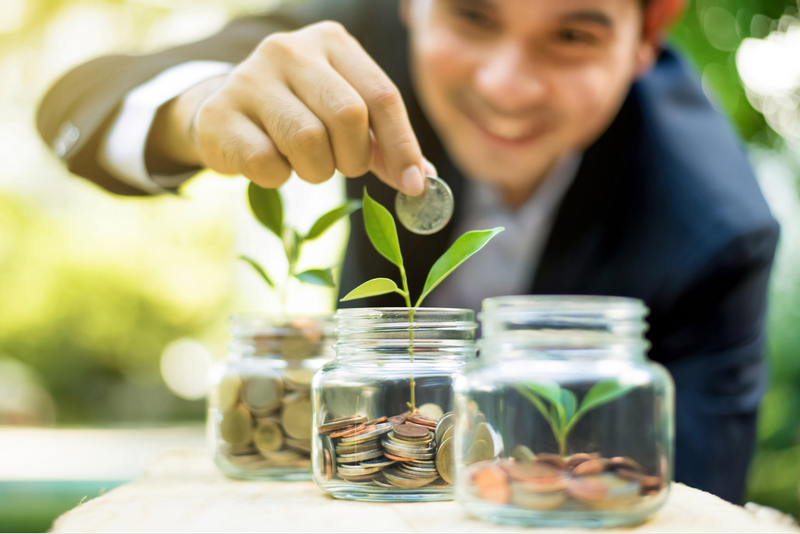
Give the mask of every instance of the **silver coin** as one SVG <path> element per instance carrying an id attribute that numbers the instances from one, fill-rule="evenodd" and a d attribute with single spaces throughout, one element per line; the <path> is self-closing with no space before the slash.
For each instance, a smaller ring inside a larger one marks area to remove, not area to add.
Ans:
<path id="1" fill-rule="evenodd" d="M 452 192 L 447 183 L 437 177 L 427 176 L 425 190 L 421 195 L 414 197 L 398 192 L 395 201 L 395 210 L 398 218 L 403 226 L 411 232 L 422 235 L 434 234 L 444 228 L 451 219 L 454 209 L 454 200 Z"/>
<path id="2" fill-rule="evenodd" d="M 389 423 L 385 423 L 376 425 L 376 429 L 370 432 L 350 437 L 340 438 L 339 443 L 343 446 L 356 444 L 373 440 L 382 435 L 389 432 L 392 429 L 393 425 Z"/>
<path id="3" fill-rule="evenodd" d="M 448 429 L 452 427 L 454 421 L 454 417 L 452 412 L 447 412 L 439 421 L 435 430 L 435 434 L 437 445 L 441 445 L 443 438 L 444 434 Z"/>
<path id="4" fill-rule="evenodd" d="M 352 454 L 342 454 L 337 456 L 337 461 L 339 464 L 350 463 L 356 463 L 371 459 L 380 457 L 384 454 L 382 449 L 378 449 L 372 451 L 356 453 Z"/>

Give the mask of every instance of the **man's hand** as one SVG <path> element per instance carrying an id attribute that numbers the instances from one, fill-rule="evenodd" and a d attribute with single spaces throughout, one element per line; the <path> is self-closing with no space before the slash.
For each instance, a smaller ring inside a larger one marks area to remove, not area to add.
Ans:
<path id="1" fill-rule="evenodd" d="M 320 22 L 292 32 L 274 34 L 264 39 L 252 54 L 228 75 L 209 79 L 182 94 L 159 111 L 148 142 L 148 151 L 169 161 L 191 165 L 202 165 L 224 174 L 242 174 L 262 187 L 275 188 L 286 182 L 293 169 L 301 179 L 314 184 L 330 180 L 336 168 L 347 177 L 357 177 L 371 171 L 387 184 L 410 195 L 420 194 L 424 187 L 423 176 L 436 171 L 423 157 L 398 89 L 355 39 L 337 22 Z"/>

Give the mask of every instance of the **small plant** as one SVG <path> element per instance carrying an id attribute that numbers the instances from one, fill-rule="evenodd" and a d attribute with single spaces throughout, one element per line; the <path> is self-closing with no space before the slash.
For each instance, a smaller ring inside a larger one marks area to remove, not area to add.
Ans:
<path id="1" fill-rule="evenodd" d="M 549 424 L 558 443 L 560 456 L 565 456 L 568 435 L 578 421 L 589 411 L 627 394 L 634 387 L 620 384 L 616 379 L 609 379 L 598 382 L 588 391 L 579 405 L 575 394 L 553 382 L 546 382 L 526 383 L 514 387 L 535 406 Z M 549 410 L 545 404 L 546 400 L 549 404 Z"/>
<path id="2" fill-rule="evenodd" d="M 368 236 L 375 249 L 388 260 L 399 268 L 402 284 L 401 290 L 393 280 L 386 278 L 378 278 L 365 282 L 346 295 L 341 301 L 346 301 L 396 292 L 404 298 L 408 308 L 412 308 L 412 303 L 395 223 L 391 213 L 384 207 L 372 199 L 365 188 L 363 202 L 364 221 Z M 435 263 L 430 270 L 423 289 L 413 308 L 420 307 L 425 297 L 461 264 L 484 247 L 492 238 L 505 229 L 499 227 L 491 230 L 468 232 L 461 236 Z"/>
<path id="3" fill-rule="evenodd" d="M 305 236 L 301 236 L 299 232 L 285 223 L 283 213 L 283 205 L 279 191 L 275 189 L 265 189 L 251 182 L 248 187 L 248 199 L 252 212 L 258 221 L 282 241 L 288 264 L 288 274 L 285 283 L 279 288 L 263 267 L 252 258 L 242 255 L 238 258 L 249 263 L 270 288 L 280 292 L 282 311 L 286 314 L 289 282 L 294 278 L 303 283 L 333 288 L 336 285 L 332 271 L 333 267 L 312 269 L 301 272 L 296 272 L 298 262 L 303 245 L 320 237 L 337 222 L 360 208 L 361 202 L 357 200 L 352 200 L 322 215 L 313 225 Z"/>
<path id="4" fill-rule="evenodd" d="M 413 344 L 414 338 L 413 325 L 414 309 L 419 308 L 427 295 L 461 264 L 484 247 L 494 236 L 505 229 L 500 227 L 490 230 L 468 232 L 459 237 L 455 242 L 433 265 L 428 275 L 421 294 L 413 307 L 396 227 L 393 216 L 386 208 L 371 198 L 365 187 L 363 199 L 363 212 L 366 231 L 371 242 L 376 250 L 400 270 L 402 289 L 392 280 L 387 278 L 378 278 L 365 282 L 347 294 L 341 301 L 346 301 L 391 293 L 397 293 L 403 297 L 409 310 L 409 323 L 411 324 L 409 352 L 410 360 L 413 364 L 414 348 Z M 408 406 L 412 412 L 416 410 L 415 401 L 415 380 L 412 372 L 410 387 L 411 391 Z"/>

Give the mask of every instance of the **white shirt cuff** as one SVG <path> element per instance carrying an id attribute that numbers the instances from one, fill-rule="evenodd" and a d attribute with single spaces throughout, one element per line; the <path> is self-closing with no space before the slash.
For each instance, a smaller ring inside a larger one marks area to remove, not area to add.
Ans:
<path id="1" fill-rule="evenodd" d="M 160 107 L 186 90 L 208 78 L 229 72 L 235 67 L 231 63 L 212 61 L 191 61 L 169 68 L 152 79 L 129 92 L 123 102 L 119 112 L 100 145 L 98 153 L 98 162 L 100 166 L 119 180 L 138 189 L 153 194 L 167 193 L 164 187 L 176 187 L 193 175 L 196 171 L 174 175 L 150 175 L 145 165 L 145 149 L 148 135 L 157 112 Z"/>

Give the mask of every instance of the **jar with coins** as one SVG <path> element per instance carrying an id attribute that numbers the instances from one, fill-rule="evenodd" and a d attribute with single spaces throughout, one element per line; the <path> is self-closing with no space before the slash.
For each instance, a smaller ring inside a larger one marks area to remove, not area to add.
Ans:
<path id="1" fill-rule="evenodd" d="M 382 308 L 378 309 L 344 309 L 337 313 L 336 358 L 322 367 L 314 376 L 312 401 L 314 410 L 312 449 L 314 481 L 325 491 L 337 498 L 388 502 L 448 500 L 453 498 L 451 486 L 454 476 L 451 398 L 453 376 L 476 356 L 474 314 L 473 310 L 427 308 Z"/>
<path id="2" fill-rule="evenodd" d="M 332 358 L 333 320 L 331 316 L 297 317 L 290 318 L 255 315 L 235 315 L 231 322 L 232 339 L 229 356 L 211 368 L 208 423 L 213 443 L 215 462 L 224 473 L 234 478 L 264 480 L 309 480 L 311 476 L 311 382 L 314 372 Z"/>
<path id="3" fill-rule="evenodd" d="M 645 338 L 647 308 L 640 300 L 611 297 L 526 296 L 485 299 L 480 317 L 482 326 L 481 357 L 454 381 L 456 424 L 457 499 L 471 515 L 494 521 L 521 525 L 574 528 L 605 528 L 640 522 L 653 514 L 665 503 L 672 473 L 674 409 L 674 385 L 665 368 L 645 358 L 649 345 Z"/>

